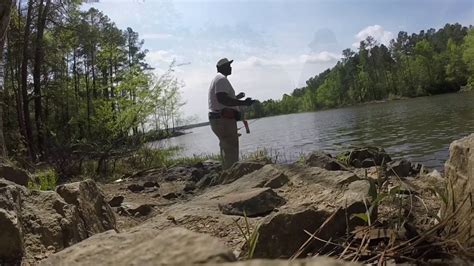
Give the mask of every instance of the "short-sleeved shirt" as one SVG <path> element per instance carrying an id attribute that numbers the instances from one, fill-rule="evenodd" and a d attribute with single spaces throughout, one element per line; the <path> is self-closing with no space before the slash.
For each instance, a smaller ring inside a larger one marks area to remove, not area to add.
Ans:
<path id="1" fill-rule="evenodd" d="M 209 89 L 208 100 L 209 110 L 212 112 L 218 112 L 225 108 L 233 108 L 231 109 L 239 110 L 237 106 L 234 107 L 226 106 L 218 102 L 216 94 L 220 92 L 224 92 L 230 97 L 235 99 L 236 98 L 234 89 L 233 88 L 227 77 L 220 73 L 219 72 L 212 81 Z"/>

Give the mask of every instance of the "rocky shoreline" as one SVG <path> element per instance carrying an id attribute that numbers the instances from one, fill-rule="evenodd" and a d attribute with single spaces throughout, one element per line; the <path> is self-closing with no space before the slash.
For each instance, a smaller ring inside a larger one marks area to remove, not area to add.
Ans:
<path id="1" fill-rule="evenodd" d="M 221 173 L 219 161 L 207 161 L 191 166 L 166 169 L 150 169 L 107 184 L 100 184 L 89 180 L 58 186 L 55 191 L 34 191 L 24 187 L 24 176 L 1 170 L 0 191 L 0 264 L 51 265 L 172 265 L 195 264 L 268 265 L 290 265 L 360 265 L 356 263 L 412 263 L 441 261 L 463 263 L 462 259 L 472 260 L 474 230 L 472 200 L 466 197 L 472 194 L 474 186 L 474 133 L 461 140 L 453 142 L 445 169 L 445 176 L 404 160 L 392 161 L 382 148 L 361 148 L 334 156 L 319 152 L 310 153 L 303 161 L 287 165 L 274 164 L 265 158 L 236 163 L 230 170 Z"/>

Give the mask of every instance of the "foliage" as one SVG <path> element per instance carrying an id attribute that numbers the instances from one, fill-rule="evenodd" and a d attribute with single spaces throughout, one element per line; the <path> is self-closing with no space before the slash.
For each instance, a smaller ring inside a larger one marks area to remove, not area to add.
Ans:
<path id="1" fill-rule="evenodd" d="M 156 77 L 144 59 L 148 51 L 142 47 L 144 42 L 132 28 L 121 30 L 105 15 L 97 9 L 81 10 L 80 5 L 82 1 L 25 0 L 13 8 L 6 46 L 4 92 L 3 96 L 4 110 L 3 114 L 5 139 L 10 156 L 18 160 L 26 158 L 32 161 L 41 161 L 54 164 L 57 169 L 64 169 L 78 161 L 81 166 L 95 166 L 94 172 L 103 176 L 108 174 L 108 162 L 138 149 L 145 142 L 144 133 L 152 127 L 148 122 L 154 114 L 159 122 L 154 127 L 161 129 L 173 129 L 181 120 L 180 108 L 183 104 L 179 97 L 181 85 L 173 75 L 173 63 L 165 75 Z"/>
<path id="2" fill-rule="evenodd" d="M 410 35 L 403 31 L 399 32 L 397 38 L 393 39 L 388 47 L 378 43 L 370 36 L 365 40 L 361 42 L 357 52 L 347 49 L 342 52 L 343 58 L 333 67 L 309 79 L 304 87 L 294 89 L 291 95 L 285 94 L 281 100 L 268 100 L 253 105 L 249 110 L 247 117 L 252 118 L 299 112 L 312 111 L 364 102 L 411 97 L 458 91 L 468 83 L 474 85 L 474 30 L 457 24 L 447 24 L 439 30 L 431 29 Z"/>
<path id="3" fill-rule="evenodd" d="M 34 181 L 30 181 L 28 185 L 29 189 L 46 190 L 53 190 L 56 188 L 58 179 L 58 175 L 55 170 L 51 168 L 47 168 L 47 169 L 40 170 L 34 174 Z"/>

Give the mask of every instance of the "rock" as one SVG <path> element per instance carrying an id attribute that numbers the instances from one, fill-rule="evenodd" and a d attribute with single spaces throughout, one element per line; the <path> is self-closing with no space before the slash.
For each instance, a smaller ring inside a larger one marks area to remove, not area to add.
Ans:
<path id="1" fill-rule="evenodd" d="M 271 176 L 263 185 L 263 187 L 266 187 L 274 189 L 279 188 L 287 184 L 289 181 L 288 177 L 283 173 L 279 173 L 274 176 Z"/>
<path id="2" fill-rule="evenodd" d="M 244 216 L 244 214 L 249 217 L 264 215 L 268 214 L 276 208 L 284 204 L 286 200 L 277 195 L 272 189 L 268 188 L 257 188 L 244 192 L 231 194 L 225 197 L 219 205 L 219 209 L 225 214 L 232 215 L 237 215 Z"/>
<path id="3" fill-rule="evenodd" d="M 340 154 L 335 157 L 339 160 L 349 165 L 353 166 L 357 168 L 364 167 L 380 166 L 384 163 L 387 163 L 391 161 L 390 156 L 386 153 L 384 149 L 376 147 L 368 147 L 364 148 L 358 148 L 351 151 L 347 151 Z"/>
<path id="4" fill-rule="evenodd" d="M 222 173 L 219 179 L 219 181 L 213 183 L 218 184 L 228 184 L 233 182 L 241 177 L 257 170 L 260 169 L 271 162 L 267 161 L 239 161 L 234 164 L 231 168 L 223 172 Z"/>
<path id="5" fill-rule="evenodd" d="M 256 259 L 241 261 L 233 263 L 224 263 L 218 265 L 225 266 L 359 266 L 362 265 L 354 262 L 350 262 L 342 260 L 337 260 L 333 258 L 321 256 L 306 259 L 284 260 Z M 205 264 L 209 266 L 215 264 Z"/>
<path id="6" fill-rule="evenodd" d="M 212 172 L 206 175 L 196 183 L 196 187 L 200 189 L 204 189 L 204 188 L 212 186 L 217 185 L 217 182 L 221 182 L 219 181 L 220 175 L 216 172 Z"/>
<path id="7" fill-rule="evenodd" d="M 186 184 L 183 190 L 186 192 L 188 192 L 192 191 L 196 189 L 196 184 L 194 182 L 190 182 Z"/>
<path id="8" fill-rule="evenodd" d="M 361 162 L 359 167 L 365 168 L 369 168 L 375 166 L 377 166 L 373 159 L 369 158 L 365 159 Z M 359 161 L 358 159 L 355 160 Z"/>
<path id="9" fill-rule="evenodd" d="M 349 220 L 349 226 L 347 223 L 346 213 L 357 213 L 365 211 L 365 207 L 362 202 L 352 205 L 345 210 L 341 208 L 332 213 L 324 210 L 318 210 L 311 207 L 301 210 L 284 209 L 264 221 L 262 225 L 258 228 L 259 238 L 254 253 L 254 258 L 288 258 L 295 254 L 299 249 L 309 238 L 308 234 L 305 231 L 313 233 L 320 238 L 326 240 L 344 235 L 347 229 L 363 223 L 355 217 Z M 327 243 L 319 241 L 313 241 L 304 249 L 303 256 L 324 246 Z"/>
<path id="10" fill-rule="evenodd" d="M 5 164 L 1 164 L 0 167 L 0 177 L 20 185 L 27 187 L 29 182 L 30 178 L 29 174 L 24 170 L 10 165 Z"/>
<path id="11" fill-rule="evenodd" d="M 409 176 L 411 171 L 412 171 L 412 166 L 410 162 L 405 160 L 395 160 L 397 161 L 392 161 L 387 164 L 387 170 L 389 175 L 394 175 L 400 177 L 404 177 Z"/>
<path id="12" fill-rule="evenodd" d="M 114 197 L 108 202 L 111 207 L 117 207 L 121 205 L 124 200 L 124 196 L 119 195 Z"/>
<path id="13" fill-rule="evenodd" d="M 172 228 L 161 232 L 151 229 L 137 229 L 131 232 L 118 234 L 112 231 L 105 232 L 92 237 L 76 245 L 57 253 L 42 261 L 40 265 L 157 265 L 188 265 L 210 263 L 219 263 L 236 261 L 236 259 L 232 252 L 225 247 L 218 239 L 204 234 L 195 233 L 183 228 Z"/>
<path id="14" fill-rule="evenodd" d="M 37 260 L 70 246 L 94 234 L 108 229 L 112 223 L 115 227 L 115 218 L 109 206 L 95 184 L 92 180 L 65 185 L 58 187 L 58 191 L 62 191 L 60 196 L 56 191 L 31 191 L 22 186 L 0 178 L 0 258 L 8 259 L 22 257 L 22 263 L 34 265 Z M 112 217 L 104 217 L 104 212 Z M 110 213 L 106 212 L 107 207 Z"/>
<path id="15" fill-rule="evenodd" d="M 126 188 L 132 192 L 136 193 L 140 192 L 144 190 L 144 187 L 142 185 L 136 184 L 131 184 Z"/>
<path id="16" fill-rule="evenodd" d="M 130 203 L 124 203 L 121 209 L 120 210 L 122 214 L 125 214 L 137 217 L 138 216 L 146 216 L 150 214 L 154 209 L 155 205 L 151 204 L 143 204 L 137 205 Z"/>
<path id="17" fill-rule="evenodd" d="M 420 174 L 423 167 L 423 165 L 419 163 L 415 163 L 412 167 L 410 175 L 414 175 L 413 176 Z"/>
<path id="18" fill-rule="evenodd" d="M 116 228 L 116 222 L 114 214 L 110 206 L 107 202 L 103 193 L 94 181 L 90 180 L 78 182 L 58 186 L 56 190 L 59 195 L 68 203 L 76 206 L 80 214 L 81 218 L 84 222 L 89 236 L 93 234 Z"/>
<path id="19" fill-rule="evenodd" d="M 23 232 L 20 219 L 21 202 L 20 195 L 22 190 L 7 181 L 3 181 L 0 185 L 0 258 L 7 260 L 16 260 L 22 257 L 23 251 Z"/>
<path id="20" fill-rule="evenodd" d="M 166 200 L 170 200 L 178 198 L 179 194 L 178 194 L 174 192 L 169 192 L 171 193 L 168 193 L 164 195 L 163 194 L 163 198 L 168 199 Z"/>
<path id="21" fill-rule="evenodd" d="M 85 217 L 80 212 L 76 206 L 69 204 L 57 193 L 53 191 L 28 191 L 24 196 L 22 205 L 21 216 L 22 226 L 24 229 L 25 258 L 29 259 L 33 259 L 35 255 L 49 253 L 61 250 L 84 239 L 93 234 L 94 231 L 89 232 L 86 223 L 81 217 Z M 88 217 L 90 221 L 94 217 Z M 94 215 L 90 212 L 88 215 Z"/>
<path id="22" fill-rule="evenodd" d="M 143 183 L 143 187 L 146 188 L 160 187 L 159 186 L 159 184 L 157 182 L 153 181 L 147 181 Z"/>
<path id="23" fill-rule="evenodd" d="M 197 182 L 198 181 L 205 176 L 206 172 L 203 168 L 198 168 L 193 170 L 192 169 L 191 176 L 191 181 Z"/>
<path id="24" fill-rule="evenodd" d="M 225 187 L 229 189 L 229 193 L 241 191 L 244 191 L 250 188 L 261 188 L 266 187 L 275 188 L 279 188 L 283 186 L 289 182 L 289 178 L 282 170 L 280 166 L 272 164 L 268 164 L 257 170 L 241 177 L 237 180 L 231 183 L 225 185 Z"/>
<path id="25" fill-rule="evenodd" d="M 305 164 L 314 167 L 318 167 L 323 168 L 327 170 L 343 170 L 347 168 L 341 163 L 335 159 L 330 156 L 332 155 L 326 154 L 320 151 L 316 151 L 308 155 L 305 159 Z"/>
<path id="26" fill-rule="evenodd" d="M 448 160 L 445 164 L 445 175 L 447 179 L 448 187 L 447 195 L 448 203 L 443 213 L 445 218 L 450 216 L 454 212 L 459 211 L 451 220 L 451 225 L 448 229 L 456 232 L 457 241 L 464 247 L 474 247 L 474 204 L 471 197 L 474 193 L 474 133 L 459 140 L 452 142 L 450 146 L 450 155 Z"/>
<path id="27" fill-rule="evenodd" d="M 146 193 L 152 193 L 157 191 L 159 189 L 156 187 L 147 187 L 141 192 Z"/>

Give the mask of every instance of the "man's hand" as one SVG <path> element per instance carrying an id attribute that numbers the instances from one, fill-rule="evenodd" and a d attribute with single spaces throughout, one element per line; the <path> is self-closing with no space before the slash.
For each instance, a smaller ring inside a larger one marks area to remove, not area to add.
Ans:
<path id="1" fill-rule="evenodd" d="M 249 97 L 244 100 L 244 104 L 247 106 L 249 106 L 255 103 L 257 101 L 252 99 L 252 98 Z"/>
<path id="2" fill-rule="evenodd" d="M 240 99 L 244 97 L 245 97 L 245 93 L 241 92 L 236 96 L 236 99 Z"/>

